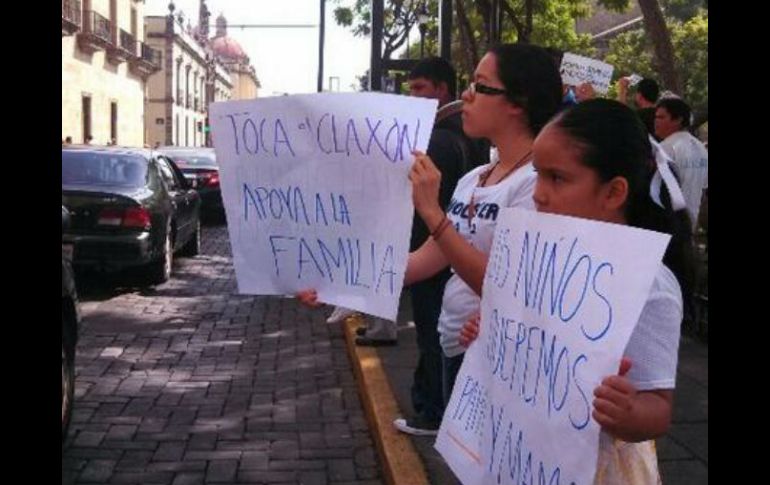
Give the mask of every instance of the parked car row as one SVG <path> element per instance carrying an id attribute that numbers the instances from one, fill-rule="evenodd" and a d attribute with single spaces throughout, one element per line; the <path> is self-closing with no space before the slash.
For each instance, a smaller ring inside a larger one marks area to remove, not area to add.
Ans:
<path id="1" fill-rule="evenodd" d="M 220 187 L 219 168 L 217 164 L 214 148 L 193 147 L 162 147 L 157 150 L 172 160 L 200 195 L 202 200 L 201 211 L 207 216 L 223 216 L 224 212 Z"/>
<path id="2" fill-rule="evenodd" d="M 146 267 L 146 275 L 150 283 L 162 283 L 169 279 L 174 255 L 195 256 L 200 249 L 200 215 L 201 197 L 170 158 L 156 151 L 145 149 L 113 147 L 69 146 L 62 149 L 62 204 L 70 213 L 70 227 L 63 233 L 63 248 L 68 251 L 75 267 L 96 267 L 104 269 L 119 269 L 141 266 Z"/>

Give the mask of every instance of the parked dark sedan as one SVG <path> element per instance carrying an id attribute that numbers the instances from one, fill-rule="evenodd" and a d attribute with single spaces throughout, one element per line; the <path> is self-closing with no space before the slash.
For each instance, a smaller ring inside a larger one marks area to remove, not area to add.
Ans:
<path id="1" fill-rule="evenodd" d="M 224 212 L 220 188 L 219 169 L 216 160 L 216 156 L 213 148 L 199 147 L 162 147 L 157 149 L 173 161 L 201 195 L 202 201 L 201 210 L 208 215 L 221 216 Z"/>
<path id="2" fill-rule="evenodd" d="M 71 226 L 63 235 L 63 244 L 71 249 L 73 266 L 115 269 L 147 265 L 149 282 L 162 283 L 170 277 L 174 251 L 182 255 L 193 256 L 198 253 L 200 245 L 200 197 L 172 161 L 165 156 L 151 150 L 130 148 L 78 146 L 62 148 L 62 203 L 71 213 Z"/>
<path id="3" fill-rule="evenodd" d="M 75 351 L 79 333 L 80 317 L 78 306 L 78 299 L 75 284 L 74 275 L 71 264 L 69 251 L 63 246 L 62 259 L 62 384 L 62 441 L 65 440 L 71 419 L 74 400 L 75 377 L 74 373 L 75 359 Z M 62 233 L 66 230 L 70 222 L 70 216 L 67 210 L 62 206 Z"/>

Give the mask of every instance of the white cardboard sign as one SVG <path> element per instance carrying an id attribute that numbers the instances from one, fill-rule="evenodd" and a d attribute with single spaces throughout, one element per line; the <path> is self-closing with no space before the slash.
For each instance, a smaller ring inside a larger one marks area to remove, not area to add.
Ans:
<path id="1" fill-rule="evenodd" d="M 598 93 L 607 93 L 614 68 L 612 65 L 593 59 L 570 53 L 565 53 L 562 59 L 560 70 L 562 80 L 564 84 L 576 86 L 588 81 Z"/>
<path id="2" fill-rule="evenodd" d="M 211 107 L 212 130 L 239 291 L 250 295 L 290 294 L 306 289 L 317 288 L 320 300 L 394 320 L 405 272 L 413 210 L 408 172 L 413 162 L 412 150 L 426 151 L 438 102 L 434 100 L 375 93 L 325 93 L 214 103 Z"/>
<path id="3" fill-rule="evenodd" d="M 435 446 L 464 485 L 526 483 L 592 485 L 596 469 L 600 428 L 591 415 L 594 388 L 608 375 L 616 374 L 623 352 L 647 298 L 670 236 L 629 227 L 517 209 L 505 209 L 499 218 L 484 282 L 479 336 L 468 349 L 444 415 Z"/>

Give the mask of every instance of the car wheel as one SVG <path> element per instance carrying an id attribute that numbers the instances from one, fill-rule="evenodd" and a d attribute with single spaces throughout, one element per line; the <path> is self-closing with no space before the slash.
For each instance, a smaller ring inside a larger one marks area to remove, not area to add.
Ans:
<path id="1" fill-rule="evenodd" d="M 173 250 L 171 230 L 169 229 L 166 233 L 162 255 L 158 261 L 151 263 L 150 268 L 150 279 L 152 283 L 157 284 L 164 283 L 170 279 L 173 260 Z"/>
<path id="2" fill-rule="evenodd" d="M 66 323 L 63 316 L 62 327 L 62 399 L 61 403 L 62 407 L 62 442 L 65 440 L 71 419 L 74 400 L 75 377 L 74 372 L 75 349 L 69 338 Z"/>
<path id="3" fill-rule="evenodd" d="M 188 257 L 193 257 L 198 255 L 200 251 L 201 231 L 201 227 L 200 218 L 196 222 L 196 226 L 192 236 L 190 240 L 179 252 L 180 255 Z"/>

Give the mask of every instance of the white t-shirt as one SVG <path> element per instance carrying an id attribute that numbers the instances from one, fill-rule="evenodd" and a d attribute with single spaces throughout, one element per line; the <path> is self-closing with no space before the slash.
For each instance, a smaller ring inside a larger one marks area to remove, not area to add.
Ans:
<path id="1" fill-rule="evenodd" d="M 623 355 L 631 360 L 631 367 L 627 375 L 629 379 L 639 391 L 658 389 L 673 389 L 675 384 L 681 324 L 683 315 L 682 293 L 676 277 L 662 262 L 660 268 L 636 326 L 632 333 Z"/>
<path id="2" fill-rule="evenodd" d="M 486 254 L 490 252 L 497 218 L 502 207 L 519 207 L 534 210 L 533 194 L 537 176 L 530 161 L 529 162 L 498 183 L 492 186 L 478 187 L 480 175 L 491 168 L 492 164 L 487 164 L 476 168 L 460 179 L 447 210 L 447 216 L 461 236 L 478 250 Z M 440 339 L 444 354 L 448 357 L 453 357 L 463 353 L 466 349 L 459 344 L 460 329 L 470 318 L 480 310 L 480 298 L 458 275 L 453 274 L 448 281 L 444 293 L 441 312 L 438 324 Z M 475 215 L 470 223 L 468 217 L 468 206 L 472 196 L 476 207 Z"/>
<path id="3" fill-rule="evenodd" d="M 671 135 L 661 142 L 661 146 L 672 159 L 676 166 L 681 179 L 681 187 L 687 205 L 687 209 L 692 219 L 693 229 L 696 225 L 701 202 L 702 190 L 708 187 L 708 152 L 703 144 L 696 138 L 686 131 L 680 131 Z"/>

